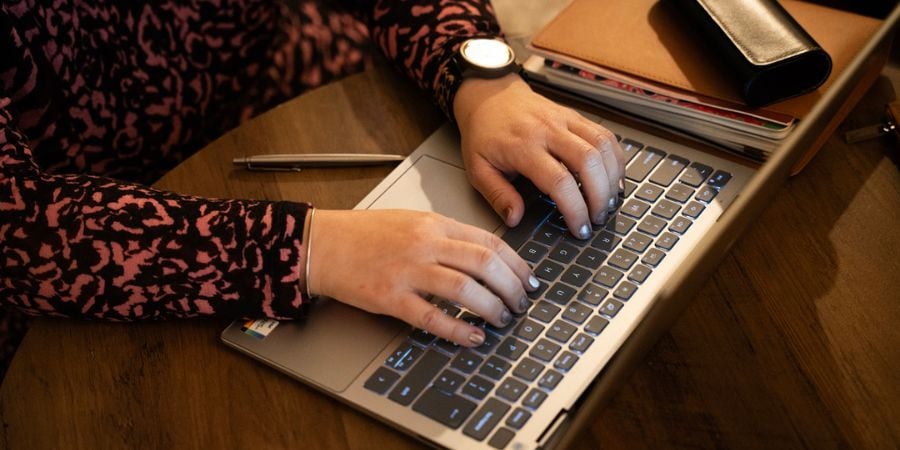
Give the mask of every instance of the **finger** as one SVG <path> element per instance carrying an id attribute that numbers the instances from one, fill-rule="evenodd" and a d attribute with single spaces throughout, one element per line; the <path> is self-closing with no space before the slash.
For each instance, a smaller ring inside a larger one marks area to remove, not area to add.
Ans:
<path id="1" fill-rule="evenodd" d="M 578 238 L 585 239 L 590 238 L 591 228 L 589 217 L 589 210 L 574 178 L 572 173 L 559 161 L 545 151 L 538 151 L 536 160 L 529 160 L 516 169 L 532 181 L 537 188 L 551 197 L 562 214 L 571 233 Z"/>
<path id="2" fill-rule="evenodd" d="M 570 129 L 573 133 L 577 134 L 600 151 L 603 156 L 604 163 L 611 185 L 612 192 L 618 192 L 624 180 L 626 159 L 624 153 L 614 134 L 605 128 L 578 114 L 578 119 L 570 125 Z"/>
<path id="3" fill-rule="evenodd" d="M 443 265 L 463 272 L 476 279 L 480 280 L 503 301 L 509 310 L 521 313 L 526 311 L 529 303 L 521 281 L 506 262 L 502 259 L 498 253 L 487 247 L 473 243 L 460 240 L 445 240 L 438 244 L 437 262 Z"/>
<path id="4" fill-rule="evenodd" d="M 512 321 L 512 314 L 500 298 L 479 283 L 473 278 L 460 271 L 439 265 L 431 265 L 424 269 L 422 278 L 413 283 L 413 288 L 459 303 L 495 326 L 504 327 Z"/>
<path id="5" fill-rule="evenodd" d="M 496 168 L 489 162 L 482 158 L 473 163 L 467 172 L 471 183 L 491 205 L 494 210 L 502 217 L 506 225 L 510 227 L 517 226 L 524 213 L 524 202 L 521 196 L 507 179 L 501 171 Z"/>
<path id="6" fill-rule="evenodd" d="M 551 144 L 551 151 L 572 171 L 578 173 L 582 186 L 582 191 L 586 199 L 592 221 L 597 224 L 603 223 L 607 220 L 610 198 L 615 195 L 618 189 L 611 189 L 611 185 L 601 152 L 595 147 L 577 135 L 567 130 L 565 132 L 553 133 L 548 138 Z"/>
<path id="7" fill-rule="evenodd" d="M 406 293 L 401 296 L 395 304 L 394 316 L 434 335 L 467 347 L 477 347 L 484 342 L 484 331 L 461 320 L 444 314 L 443 311 L 416 294 Z"/>
<path id="8" fill-rule="evenodd" d="M 456 221 L 451 221 L 445 232 L 449 238 L 470 242 L 490 249 L 498 255 L 512 271 L 522 284 L 526 290 L 531 291 L 537 289 L 540 285 L 539 281 L 534 275 L 530 267 L 525 260 L 520 257 L 509 245 L 496 235 L 474 226 L 460 223 Z"/>

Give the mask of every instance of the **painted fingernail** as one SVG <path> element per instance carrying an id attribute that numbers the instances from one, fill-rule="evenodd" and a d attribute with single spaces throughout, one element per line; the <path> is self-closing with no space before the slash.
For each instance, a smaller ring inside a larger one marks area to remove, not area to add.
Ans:
<path id="1" fill-rule="evenodd" d="M 596 221 L 595 219 L 595 224 L 601 225 L 606 223 L 606 222 L 608 218 L 608 212 L 604 211 L 598 215 Z"/>
<path id="2" fill-rule="evenodd" d="M 523 296 L 520 300 L 519 305 L 519 311 L 520 313 L 524 313 L 527 311 L 529 303 L 527 296 Z"/>
<path id="3" fill-rule="evenodd" d="M 529 286 L 533 289 L 536 289 L 540 287 L 540 283 L 538 279 L 533 275 L 530 275 L 528 281 Z"/>
<path id="4" fill-rule="evenodd" d="M 511 321 L 512 319 L 512 315 L 509 310 L 505 309 L 504 309 L 501 314 L 501 318 L 500 319 L 503 326 L 504 326 L 508 325 Z"/>
<path id="5" fill-rule="evenodd" d="M 608 202 L 608 208 L 609 210 L 613 210 L 616 208 L 618 199 L 617 196 L 611 196 Z"/>
<path id="6" fill-rule="evenodd" d="M 579 235 L 582 239 L 586 239 L 590 237 L 591 229 L 591 228 L 588 224 L 584 224 L 579 230 Z"/>
<path id="7" fill-rule="evenodd" d="M 469 341 L 473 344 L 477 345 L 481 345 L 484 341 L 485 339 L 484 335 L 477 332 L 474 332 L 469 335 Z"/>

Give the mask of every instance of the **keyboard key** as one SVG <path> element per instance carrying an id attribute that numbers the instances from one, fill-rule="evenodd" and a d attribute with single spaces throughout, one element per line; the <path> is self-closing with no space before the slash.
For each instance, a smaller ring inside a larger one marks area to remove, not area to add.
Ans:
<path id="1" fill-rule="evenodd" d="M 526 381 L 533 381 L 540 374 L 544 367 L 541 363 L 530 358 L 526 357 L 517 365 L 513 372 L 513 375 Z"/>
<path id="2" fill-rule="evenodd" d="M 572 350 L 580 353 L 584 353 L 590 346 L 594 341 L 594 339 L 586 334 L 580 332 L 571 343 L 568 347 Z"/>
<path id="3" fill-rule="evenodd" d="M 457 429 L 467 417 L 469 417 L 476 407 L 475 403 L 458 395 L 450 394 L 441 391 L 435 388 L 429 388 L 425 392 L 413 406 L 413 410 L 441 423 L 453 429 Z"/>
<path id="4" fill-rule="evenodd" d="M 514 333 L 515 336 L 522 338 L 528 341 L 532 341 L 538 337 L 544 329 L 544 326 L 530 319 L 526 319 L 519 324 Z"/>
<path id="5" fill-rule="evenodd" d="M 684 203 L 691 198 L 695 191 L 695 190 L 681 183 L 675 183 L 666 193 L 666 198 L 676 201 L 680 203 Z"/>
<path id="6" fill-rule="evenodd" d="M 638 185 L 635 183 L 629 180 L 625 180 L 625 187 L 624 192 L 622 196 L 625 198 L 627 198 L 634 192 Z"/>
<path id="7" fill-rule="evenodd" d="M 452 354 L 457 352 L 461 347 L 457 344 L 451 341 L 448 341 L 444 339 L 439 339 L 434 343 L 432 345 L 440 349 Z"/>
<path id="8" fill-rule="evenodd" d="M 508 405 L 492 397 L 474 414 L 463 429 L 463 433 L 479 441 L 484 440 L 487 436 L 500 421 L 510 408 Z"/>
<path id="9" fill-rule="evenodd" d="M 548 369 L 541 378 L 538 383 L 539 386 L 544 388 L 548 390 L 551 390 L 555 388 L 563 378 L 563 374 L 557 371 L 552 369 Z"/>
<path id="10" fill-rule="evenodd" d="M 388 398 L 402 405 L 409 405 L 413 400 L 432 380 L 443 368 L 449 360 L 449 357 L 443 355 L 433 350 L 429 350 L 422 356 L 420 360 L 400 381 L 389 394 Z"/>
<path id="11" fill-rule="evenodd" d="M 659 235 L 659 233 L 663 231 L 666 225 L 667 225 L 665 221 L 657 217 L 651 215 L 644 218 L 638 228 L 639 231 L 655 236 Z"/>
<path id="12" fill-rule="evenodd" d="M 624 280 L 613 293 L 613 296 L 621 300 L 626 301 L 630 299 L 633 295 L 637 288 L 635 285 Z"/>
<path id="13" fill-rule="evenodd" d="M 652 214 L 667 219 L 671 219 L 679 212 L 680 206 L 668 200 L 663 199 L 658 202 L 652 210 Z"/>
<path id="14" fill-rule="evenodd" d="M 543 222 L 548 215 L 554 210 L 554 205 L 547 202 L 542 199 L 538 198 L 526 205 L 525 212 L 522 219 L 517 227 L 510 228 L 503 234 L 502 239 L 513 249 L 517 250 L 522 247 L 524 243 L 532 237 L 532 234 L 539 224 Z M 538 191 L 529 183 L 526 184 L 531 187 L 530 191 Z M 519 191 L 526 191 L 530 190 L 526 188 Z"/>
<path id="15" fill-rule="evenodd" d="M 420 329 L 416 329 L 413 333 L 410 334 L 410 339 L 419 344 L 423 346 L 428 346 L 436 337 L 432 334 L 424 330 Z"/>
<path id="16" fill-rule="evenodd" d="M 578 360 L 579 358 L 577 355 L 569 351 L 563 351 L 554 363 L 553 366 L 557 369 L 565 372 L 571 369 Z"/>
<path id="17" fill-rule="evenodd" d="M 461 312 L 460 308 L 456 306 L 452 303 L 446 300 L 441 300 L 436 306 L 443 311 L 447 315 L 451 317 L 455 317 Z"/>
<path id="18" fill-rule="evenodd" d="M 446 393 L 451 394 L 455 392 L 465 382 L 465 378 L 454 371 L 448 370 L 444 370 L 435 380 L 433 384 L 434 387 Z"/>
<path id="19" fill-rule="evenodd" d="M 462 393 L 470 396 L 476 399 L 480 400 L 486 397 L 494 387 L 494 383 L 487 379 L 478 375 L 474 375 L 468 382 L 466 382 L 463 388 Z"/>
<path id="20" fill-rule="evenodd" d="M 608 324 L 608 320 L 602 317 L 598 316 L 593 316 L 588 322 L 585 326 L 584 331 L 595 336 L 600 334 L 605 328 Z"/>
<path id="21" fill-rule="evenodd" d="M 626 177 L 635 182 L 642 182 L 647 176 L 666 155 L 666 153 L 660 150 L 651 147 L 647 147 L 639 151 L 637 155 L 633 160 L 626 168 Z"/>
<path id="22" fill-rule="evenodd" d="M 535 300 L 539 299 L 549 286 L 546 282 L 539 280 L 539 287 L 535 291 L 529 292 L 526 294 L 530 299 Z"/>
<path id="23" fill-rule="evenodd" d="M 536 263 L 542 259 L 546 255 L 549 250 L 548 248 L 533 241 L 528 241 L 518 253 L 522 258 L 529 262 Z"/>
<path id="24" fill-rule="evenodd" d="M 638 255 L 630 251 L 623 249 L 619 249 L 614 252 L 610 257 L 608 263 L 612 266 L 616 267 L 623 270 L 628 270 L 634 263 L 638 259 Z"/>
<path id="25" fill-rule="evenodd" d="M 708 181 L 708 185 L 720 189 L 724 187 L 733 176 L 729 173 L 718 169 Z"/>
<path id="26" fill-rule="evenodd" d="M 568 305 L 567 305 L 562 317 L 579 325 L 582 323 L 590 316 L 592 309 L 578 302 L 572 302 Z"/>
<path id="27" fill-rule="evenodd" d="M 577 264 L 591 269 L 595 269 L 599 267 L 605 259 L 607 255 L 604 253 L 594 248 L 586 248 L 580 255 L 576 261 Z"/>
<path id="28" fill-rule="evenodd" d="M 512 337 L 507 337 L 497 348 L 496 354 L 504 357 L 513 361 L 517 360 L 524 352 L 527 348 L 526 344 Z"/>
<path id="29" fill-rule="evenodd" d="M 610 253 L 622 239 L 614 235 L 610 232 L 605 230 L 600 232 L 599 232 L 597 237 L 592 241 L 591 246 L 601 251 L 606 253 Z"/>
<path id="30" fill-rule="evenodd" d="M 653 184 L 645 183 L 636 191 L 635 196 L 640 199 L 644 200 L 651 203 L 655 202 L 663 192 L 663 188 Z"/>
<path id="31" fill-rule="evenodd" d="M 636 223 L 633 219 L 626 217 L 621 214 L 617 214 L 612 219 L 606 227 L 607 230 L 612 231 L 620 235 L 625 235 L 633 228 Z"/>
<path id="32" fill-rule="evenodd" d="M 558 278 L 563 271 L 564 267 L 554 262 L 547 260 L 545 260 L 536 268 L 534 272 L 536 276 L 551 282 Z"/>
<path id="33" fill-rule="evenodd" d="M 525 409 L 521 408 L 518 408 L 507 418 L 506 425 L 516 429 L 520 429 L 531 417 L 531 413 Z"/>
<path id="34" fill-rule="evenodd" d="M 410 368 L 419 356 L 423 354 L 424 350 L 421 348 L 409 342 L 404 342 L 385 360 L 384 364 L 387 366 L 400 371 L 404 371 Z"/>
<path id="35" fill-rule="evenodd" d="M 610 317 L 613 317 L 620 311 L 624 304 L 616 300 L 608 299 L 600 308 L 600 312 Z"/>
<path id="36" fill-rule="evenodd" d="M 515 435 L 513 431 L 507 428 L 500 428 L 487 443 L 492 447 L 498 449 L 502 449 L 506 447 Z"/>
<path id="37" fill-rule="evenodd" d="M 498 381 L 504 376 L 511 366 L 511 364 L 495 356 L 491 356 L 481 367 L 479 370 L 479 374 L 480 374 Z"/>
<path id="38" fill-rule="evenodd" d="M 658 238 L 655 245 L 665 250 L 671 250 L 680 238 L 676 235 L 668 232 L 665 232 Z"/>
<path id="39" fill-rule="evenodd" d="M 470 312 L 465 312 L 459 316 L 459 319 L 475 327 L 481 327 L 485 325 L 485 322 L 483 318 Z"/>
<path id="40" fill-rule="evenodd" d="M 550 253 L 548 257 L 559 262 L 566 264 L 572 261 L 579 253 L 579 249 L 565 242 L 560 242 Z"/>
<path id="41" fill-rule="evenodd" d="M 555 283 L 548 291 L 545 296 L 545 298 L 559 304 L 565 304 L 576 294 L 576 290 L 570 286 L 560 283 Z"/>
<path id="42" fill-rule="evenodd" d="M 500 342 L 500 338 L 491 333 L 485 333 L 485 340 L 483 344 L 473 349 L 482 355 L 491 353 L 497 346 Z M 504 328 L 511 329 L 512 327 L 511 325 Z"/>
<path id="43" fill-rule="evenodd" d="M 574 326 L 558 319 L 554 324 L 550 326 L 545 336 L 565 344 L 574 334 L 578 329 Z M 577 302 L 572 302 L 572 304 L 577 304 Z"/>
<path id="44" fill-rule="evenodd" d="M 669 186 L 688 164 L 688 160 L 678 156 L 670 154 L 660 165 L 653 174 L 649 180 L 653 182 L 665 186 Z"/>
<path id="45" fill-rule="evenodd" d="M 369 378 L 364 385 L 365 388 L 378 394 L 384 394 L 400 377 L 400 375 L 393 371 L 384 367 L 379 367 Z"/>
<path id="46" fill-rule="evenodd" d="M 559 313 L 561 309 L 559 307 L 555 306 L 548 302 L 544 301 L 540 301 L 530 310 L 529 316 L 534 318 L 542 322 L 547 323 L 551 322 Z"/>
<path id="47" fill-rule="evenodd" d="M 508 376 L 500 385 L 497 389 L 496 395 L 511 402 L 517 402 L 520 397 L 524 394 L 527 389 L 527 385 L 516 379 Z"/>
<path id="48" fill-rule="evenodd" d="M 706 206 L 699 202 L 693 201 L 686 206 L 682 212 L 685 216 L 696 219 L 703 211 Z"/>
<path id="49" fill-rule="evenodd" d="M 652 241 L 652 237 L 638 232 L 632 232 L 625 241 L 626 242 L 622 245 L 626 248 L 632 250 L 636 252 L 641 253 L 649 246 Z"/>
<path id="50" fill-rule="evenodd" d="M 473 372 L 484 359 L 478 356 L 470 350 L 464 350 L 463 352 L 459 353 L 453 361 L 451 367 L 464 373 L 469 374 Z"/>
<path id="51" fill-rule="evenodd" d="M 675 233 L 683 234 L 689 229 L 693 222 L 686 217 L 678 217 L 672 221 L 669 230 Z"/>
<path id="52" fill-rule="evenodd" d="M 632 217 L 638 219 L 642 217 L 646 212 L 649 209 L 650 205 L 642 201 L 636 199 L 632 199 L 627 201 L 623 207 L 620 210 L 621 213 Z"/>
<path id="53" fill-rule="evenodd" d="M 571 265 L 562 276 L 561 281 L 577 287 L 583 286 L 591 277 L 592 273 L 588 270 L 576 265 Z"/>
<path id="54" fill-rule="evenodd" d="M 650 266 L 655 267 L 660 263 L 665 256 L 665 252 L 655 248 L 648 250 L 641 262 L 646 265 Z"/>
<path id="55" fill-rule="evenodd" d="M 544 225 L 534 234 L 534 240 L 549 247 L 555 244 L 557 240 L 561 237 L 562 231 L 558 229 L 552 227 L 548 225 Z"/>
<path id="56" fill-rule="evenodd" d="M 697 193 L 694 198 L 699 201 L 706 203 L 710 203 L 714 199 L 718 192 L 714 187 L 708 185 L 704 185 Z"/>
<path id="57" fill-rule="evenodd" d="M 529 352 L 529 356 L 549 363 L 555 356 L 561 348 L 560 346 L 546 339 L 542 339 L 533 346 Z"/>
<path id="58" fill-rule="evenodd" d="M 603 286 L 610 288 L 614 287 L 615 285 L 623 275 L 623 273 L 619 271 L 608 266 L 604 266 L 599 270 L 595 276 L 594 281 Z"/>
<path id="59" fill-rule="evenodd" d="M 712 168 L 703 164 L 695 162 L 690 165 L 684 172 L 680 180 L 681 182 L 693 187 L 699 187 L 713 171 Z"/>
<path id="60" fill-rule="evenodd" d="M 533 410 L 539 407 L 546 398 L 547 394 L 539 389 L 533 388 L 526 396 L 522 403 L 524 406 Z"/>
<path id="61" fill-rule="evenodd" d="M 608 293 L 607 290 L 595 284 L 591 283 L 586 286 L 579 294 L 578 299 L 593 306 L 599 305 L 601 301 L 605 298 Z"/>
<path id="62" fill-rule="evenodd" d="M 562 213 L 556 210 L 550 216 L 546 223 L 561 230 L 564 230 L 560 233 L 564 235 L 568 227 L 566 223 L 565 218 Z"/>
<path id="63" fill-rule="evenodd" d="M 643 283 L 650 274 L 652 269 L 642 264 L 638 264 L 630 273 L 627 278 L 632 281 L 638 283 Z"/>
<path id="64" fill-rule="evenodd" d="M 625 155 L 626 159 L 625 163 L 627 164 L 638 152 L 638 151 L 644 147 L 644 145 L 636 141 L 627 138 L 622 141 L 620 145 Z"/>

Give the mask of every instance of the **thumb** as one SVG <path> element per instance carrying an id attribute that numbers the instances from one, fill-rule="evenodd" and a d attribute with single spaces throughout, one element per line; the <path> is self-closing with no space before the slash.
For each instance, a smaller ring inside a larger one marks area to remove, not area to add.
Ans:
<path id="1" fill-rule="evenodd" d="M 521 196 L 507 179 L 502 172 L 486 161 L 480 160 L 469 169 L 468 173 L 471 184 L 476 188 L 504 221 L 507 226 L 512 227 L 519 223 L 524 213 L 524 202 Z"/>

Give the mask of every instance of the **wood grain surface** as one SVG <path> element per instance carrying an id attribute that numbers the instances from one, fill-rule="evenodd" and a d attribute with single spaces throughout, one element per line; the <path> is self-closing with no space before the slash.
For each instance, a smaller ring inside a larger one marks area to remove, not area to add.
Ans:
<path id="1" fill-rule="evenodd" d="M 577 448 L 721 447 L 726 448 L 897 448 L 900 444 L 900 234 L 900 178 L 897 143 L 886 139 L 849 146 L 834 136 L 803 173 L 788 182 L 754 226 L 740 239 L 701 292 L 581 438 Z M 34 322 L 0 390 L 0 447 L 16 449 L 49 448 L 283 448 L 388 449 L 419 448 L 421 444 L 336 401 L 224 347 L 217 339 L 227 319 L 141 324 L 113 324 L 41 319 Z M 324 208 L 350 208 L 389 171 L 389 167 L 307 170 L 300 173 L 253 173 L 232 168 L 231 158 L 248 154 L 328 151 L 408 153 L 441 123 L 439 112 L 388 71 L 379 67 L 293 100 L 222 137 L 172 171 L 156 187 L 205 196 L 310 201 Z M 895 67 L 879 80 L 839 131 L 878 121 L 885 103 L 900 89 L 900 72 Z"/>

